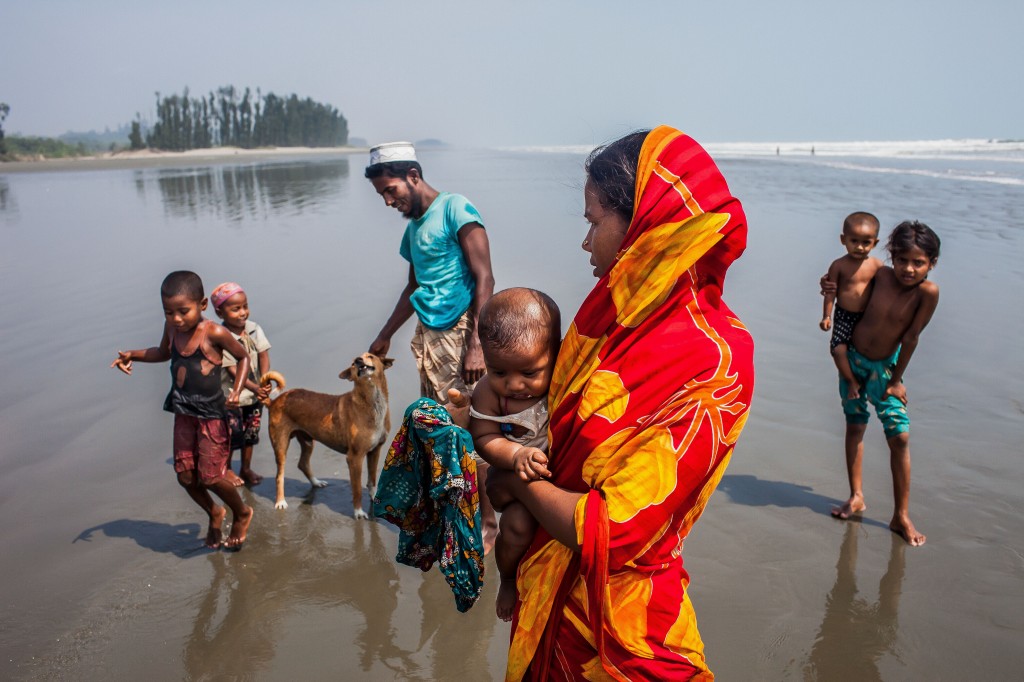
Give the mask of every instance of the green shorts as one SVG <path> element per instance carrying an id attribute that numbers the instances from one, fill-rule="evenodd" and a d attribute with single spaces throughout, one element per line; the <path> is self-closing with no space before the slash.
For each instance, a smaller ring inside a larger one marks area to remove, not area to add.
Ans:
<path id="1" fill-rule="evenodd" d="M 896 397 L 884 395 L 899 356 L 899 347 L 891 357 L 881 360 L 871 360 L 860 354 L 850 344 L 847 354 L 853 375 L 861 384 L 860 397 L 852 400 L 847 398 L 848 382 L 840 376 L 839 389 L 847 424 L 866 424 L 869 420 L 868 401 L 872 404 L 878 417 L 882 423 L 886 439 L 909 431 L 910 421 L 905 405 Z"/>

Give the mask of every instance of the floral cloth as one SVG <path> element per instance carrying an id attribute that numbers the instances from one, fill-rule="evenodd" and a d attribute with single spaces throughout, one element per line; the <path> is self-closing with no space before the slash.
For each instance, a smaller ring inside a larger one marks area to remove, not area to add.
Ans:
<path id="1" fill-rule="evenodd" d="M 520 599 L 514 617 L 506 679 L 668 680 L 711 679 L 687 590 L 689 578 L 682 561 L 683 542 L 721 479 L 746 419 L 753 391 L 753 342 L 747 330 L 721 299 L 725 271 L 746 247 L 745 214 L 710 157 L 695 141 L 675 129 L 660 126 L 646 137 L 639 159 L 634 214 L 617 258 L 581 306 L 561 346 L 550 389 L 552 483 L 582 494 L 574 515 L 580 552 L 575 554 L 540 528 L 518 571 Z"/>
<path id="2" fill-rule="evenodd" d="M 482 589 L 484 568 L 479 496 L 472 438 L 467 431 L 453 424 L 447 411 L 433 400 L 423 397 L 407 408 L 402 425 L 388 452 L 373 502 L 374 515 L 400 527 L 397 561 L 427 571 L 436 562 L 453 592 L 458 610 L 466 612 L 479 597 Z"/>

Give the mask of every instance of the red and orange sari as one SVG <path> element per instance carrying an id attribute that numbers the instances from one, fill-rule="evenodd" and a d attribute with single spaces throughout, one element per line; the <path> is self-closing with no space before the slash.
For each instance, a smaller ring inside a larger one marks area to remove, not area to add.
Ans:
<path id="1" fill-rule="evenodd" d="M 540 529 L 517 574 L 521 599 L 515 613 L 506 679 L 711 680 L 687 587 L 689 580 L 681 556 L 683 542 L 719 482 L 747 416 L 754 382 L 752 337 L 720 298 L 726 270 L 746 247 L 746 217 L 712 159 L 694 140 L 669 127 L 658 127 L 647 136 L 639 160 L 634 215 L 615 263 L 583 303 L 561 346 L 550 390 L 552 483 L 584 494 L 574 512 L 581 553 L 574 553 Z"/>

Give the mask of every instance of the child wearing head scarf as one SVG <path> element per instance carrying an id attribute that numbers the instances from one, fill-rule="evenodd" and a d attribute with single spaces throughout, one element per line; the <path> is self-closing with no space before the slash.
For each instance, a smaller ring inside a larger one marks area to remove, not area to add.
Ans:
<path id="1" fill-rule="evenodd" d="M 267 398 L 271 388 L 259 386 L 259 380 L 270 368 L 269 350 L 271 346 L 260 326 L 249 319 L 249 307 L 247 295 L 240 285 L 234 282 L 226 282 L 217 286 L 211 293 L 211 302 L 224 327 L 239 341 L 246 350 L 250 361 L 250 370 L 239 399 L 239 407 L 228 411 L 228 420 L 231 436 L 231 452 L 241 450 L 240 477 L 233 473 L 229 456 L 227 478 L 237 486 L 244 484 L 255 485 L 262 481 L 262 477 L 251 470 L 253 447 L 258 442 L 263 408 L 261 401 Z M 224 390 L 229 392 L 234 381 L 237 359 L 226 353 L 223 358 L 223 374 Z"/>

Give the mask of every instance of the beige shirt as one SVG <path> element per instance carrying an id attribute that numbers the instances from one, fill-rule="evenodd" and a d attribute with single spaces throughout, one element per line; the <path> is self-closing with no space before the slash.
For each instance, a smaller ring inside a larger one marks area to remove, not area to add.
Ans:
<path id="1" fill-rule="evenodd" d="M 244 335 L 231 334 L 247 349 L 251 368 L 251 376 L 258 380 L 258 354 L 272 348 L 261 327 L 251 320 L 246 320 Z M 252 405 L 257 401 L 254 393 L 248 389 L 243 388 L 240 394 L 239 405 L 244 406 Z M 230 396 L 234 383 L 234 378 L 226 370 L 222 375 L 222 385 L 225 396 Z M 237 366 L 237 360 L 228 353 L 223 352 L 222 368 Z"/>
<path id="2" fill-rule="evenodd" d="M 517 414 L 498 416 L 483 414 L 470 407 L 470 413 L 472 417 L 483 420 L 516 425 L 525 428 L 526 432 L 523 436 L 517 437 L 512 434 L 502 433 L 506 439 L 527 447 L 535 447 L 546 452 L 548 445 L 548 428 L 549 418 L 547 406 L 547 396 L 544 396 L 533 405 Z"/>

